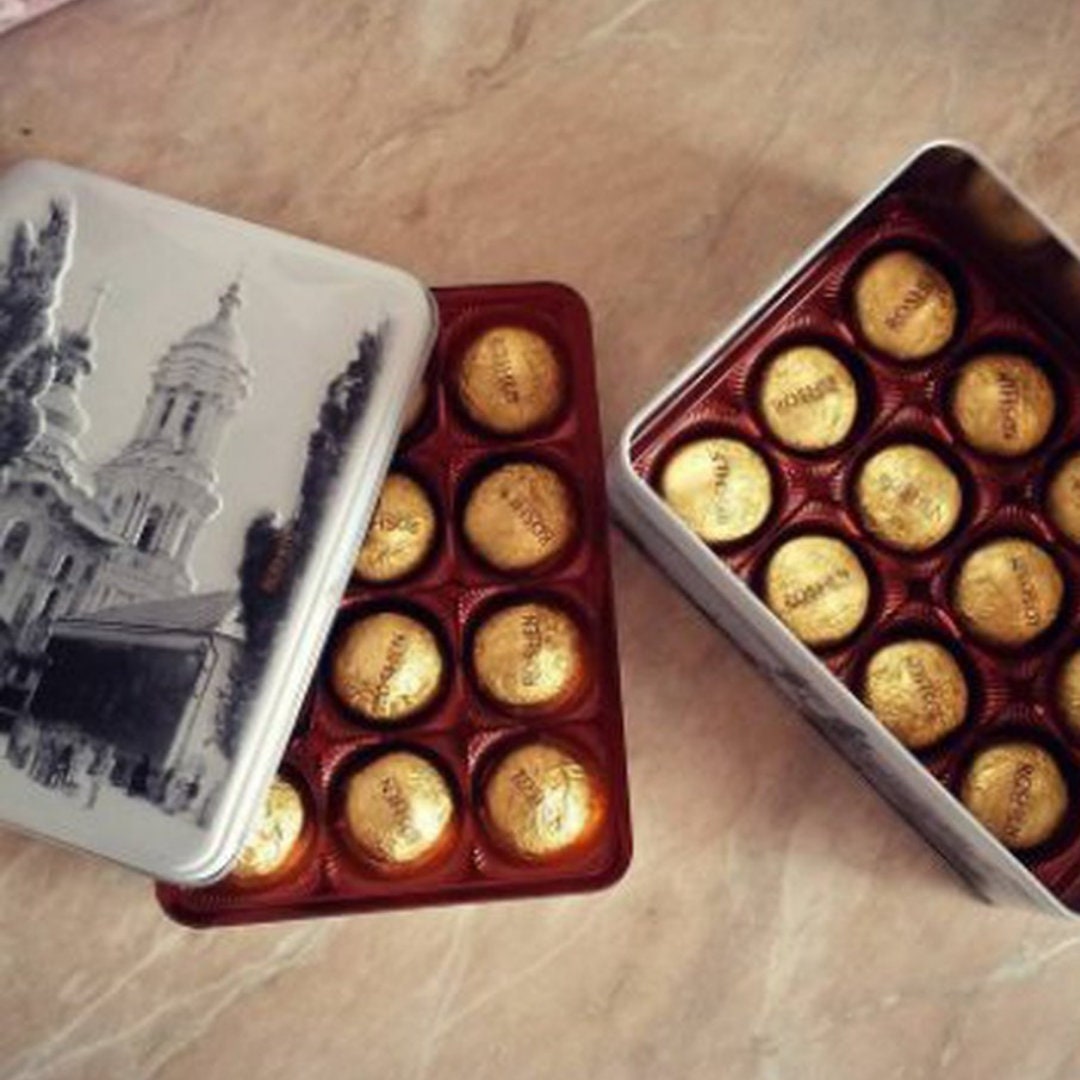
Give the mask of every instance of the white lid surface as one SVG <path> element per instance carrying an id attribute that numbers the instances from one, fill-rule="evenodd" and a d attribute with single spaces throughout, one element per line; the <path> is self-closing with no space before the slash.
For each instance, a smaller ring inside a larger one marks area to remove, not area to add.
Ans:
<path id="1" fill-rule="evenodd" d="M 51 163 L 28 161 L 0 176 L 0 820 L 182 884 L 210 880 L 225 871 L 285 748 L 395 444 L 404 404 L 425 363 L 435 329 L 434 307 L 424 286 L 401 271 Z"/>

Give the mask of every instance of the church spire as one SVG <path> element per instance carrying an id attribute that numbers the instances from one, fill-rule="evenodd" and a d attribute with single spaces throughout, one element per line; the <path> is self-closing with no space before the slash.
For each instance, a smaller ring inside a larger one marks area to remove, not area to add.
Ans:
<path id="1" fill-rule="evenodd" d="M 102 283 L 96 287 L 82 326 L 77 329 L 65 329 L 61 332 L 56 354 L 54 383 L 67 386 L 76 389 L 80 377 L 90 374 L 94 365 L 92 355 L 93 346 L 92 335 L 109 288 Z"/>
<path id="2" fill-rule="evenodd" d="M 129 443 L 97 471 L 97 498 L 112 527 L 134 550 L 122 566 L 110 564 L 106 574 L 115 595 L 133 600 L 184 594 L 194 587 L 188 560 L 204 525 L 222 508 L 214 462 L 230 421 L 250 392 L 251 373 L 246 361 L 247 349 L 236 314 L 242 303 L 240 280 L 233 280 L 218 297 L 216 313 L 209 321 L 196 325 L 168 347 L 155 366 L 141 418 Z"/>
<path id="3" fill-rule="evenodd" d="M 54 350 L 54 368 L 52 381 L 39 400 L 45 421 L 43 431 L 29 452 L 29 457 L 59 480 L 85 491 L 88 487 L 84 474 L 84 456 L 79 440 L 88 428 L 89 420 L 79 400 L 79 382 L 93 371 L 94 365 L 92 333 L 106 292 L 105 286 L 98 286 L 82 326 L 78 328 L 61 328 Z"/>

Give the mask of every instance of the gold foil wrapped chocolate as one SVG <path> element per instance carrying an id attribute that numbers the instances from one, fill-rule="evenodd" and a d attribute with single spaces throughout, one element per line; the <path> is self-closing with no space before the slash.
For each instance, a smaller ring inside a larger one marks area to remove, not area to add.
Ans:
<path id="1" fill-rule="evenodd" d="M 477 681 L 486 695 L 500 705 L 526 709 L 552 708 L 567 702 L 579 692 L 586 678 L 585 646 L 580 630 L 572 617 L 560 608 L 542 602 L 526 602 L 502 608 L 487 618 L 478 629 L 473 642 L 472 659 Z"/>
<path id="2" fill-rule="evenodd" d="M 962 724 L 967 714 L 969 699 L 968 685 L 963 670 L 948 649 L 934 641 L 926 639 L 904 639 L 887 644 L 876 651 L 868 662 L 863 679 L 863 700 L 880 722 L 908 747 L 918 750 L 934 745 Z"/>
<path id="3" fill-rule="evenodd" d="M 474 422 L 489 430 L 501 435 L 521 435 L 550 423 L 560 411 L 566 394 L 564 367 L 550 344 L 540 335 L 523 327 L 497 326 L 482 333 L 466 350 L 459 369 L 458 391 L 463 407 Z"/>
<path id="4" fill-rule="evenodd" d="M 667 461 L 662 471 L 659 484 L 662 497 L 687 526 L 708 544 L 728 543 L 745 538 L 757 530 L 769 514 L 773 496 L 771 474 L 762 456 L 739 439 L 711 437 L 694 440 L 678 448 Z"/>
<path id="5" fill-rule="evenodd" d="M 386 583 L 399 580 L 414 572 L 424 563 L 435 543 L 437 526 L 435 509 L 422 486 L 404 473 L 392 472 L 386 477 L 364 541 L 354 561 L 354 573 L 362 580 L 373 583 Z"/>
<path id="6" fill-rule="evenodd" d="M 1080 453 L 1073 452 L 1057 467 L 1049 486 L 1047 504 L 1047 510 L 1052 521 L 1070 541 L 1080 545 Z"/>
<path id="7" fill-rule="evenodd" d="M 350 845 L 365 859 L 387 874 L 402 873 L 428 865 L 447 852 L 455 838 L 456 809 L 453 792 L 439 768 L 424 757 L 411 752 L 398 750 L 385 753 L 363 766 L 349 778 L 345 790 L 344 823 Z"/>
<path id="8" fill-rule="evenodd" d="M 346 706 L 374 724 L 394 724 L 407 721 L 432 703 L 438 696 L 444 680 L 444 657 L 434 634 L 419 620 L 394 610 L 366 615 L 348 626 L 335 643 L 331 668 L 331 682 L 335 692 Z"/>
<path id="9" fill-rule="evenodd" d="M 931 548 L 946 538 L 956 527 L 964 504 L 961 485 L 953 470 L 937 454 L 925 447 L 911 443 L 901 443 L 879 450 L 864 462 L 857 477 L 855 486 L 856 502 L 860 517 L 867 530 L 885 544 L 902 551 L 920 552 Z"/>
<path id="10" fill-rule="evenodd" d="M 1009 648 L 1022 647 L 1047 630 L 1058 617 L 1064 596 L 1064 581 L 1053 557 L 1034 542 L 1018 537 L 1006 537 L 984 543 L 965 556 L 953 587 L 953 604 L 968 630 L 977 637 L 992 644 Z"/>
<path id="11" fill-rule="evenodd" d="M 785 349 L 768 360 L 758 391 L 758 407 L 768 429 L 777 440 L 791 449 L 808 452 L 830 449 L 842 444 L 852 430 L 858 413 L 859 403 L 857 385 L 846 364 L 830 351 L 818 345 L 800 345 Z"/>
<path id="12" fill-rule="evenodd" d="M 577 537 L 578 521 L 574 499 L 568 486 L 557 472 L 545 465 L 529 462 L 516 462 L 500 466 L 482 480 L 470 494 L 464 513 L 463 528 L 469 544 L 481 558 L 495 568 L 506 572 L 538 570 L 561 556 Z"/>
<path id="13" fill-rule="evenodd" d="M 969 766 L 962 783 L 961 798 L 968 810 L 1005 846 L 1020 851 L 1039 846 L 1049 840 L 1061 825 L 1069 806 L 1069 793 L 1065 779 L 1053 756 L 1039 745 L 1030 742 L 1016 741 L 997 744 L 976 754 Z"/>
<path id="14" fill-rule="evenodd" d="M 864 337 L 876 348 L 897 360 L 916 361 L 932 356 L 947 345 L 955 333 L 958 314 L 956 295 L 946 276 L 924 257 L 909 250 L 891 250 L 874 258 L 860 272 L 854 290 L 855 315 Z"/>
<path id="15" fill-rule="evenodd" d="M 967 361 L 962 367 L 952 390 L 950 403 L 953 416 L 963 438 L 972 448 L 987 454 L 1003 457 L 1016 457 L 1031 452 L 1045 440 L 1054 421 L 1056 409 L 1053 385 L 1037 363 L 1017 353 L 995 352 L 982 354 Z"/>
<path id="16" fill-rule="evenodd" d="M 606 812 L 606 800 L 598 779 L 586 762 L 564 747 L 544 740 L 524 744 L 511 751 L 493 768 L 484 785 L 483 806 L 487 826 L 499 846 L 515 857 L 531 861 L 549 860 L 586 847 L 595 837 Z"/>
<path id="17" fill-rule="evenodd" d="M 868 613 L 871 595 L 870 582 L 859 558 L 847 543 L 831 536 L 820 534 L 800 535 L 783 543 L 769 557 L 764 576 L 764 594 L 767 605 L 801 641 L 814 648 L 823 648 L 838 644 L 851 636 L 862 624 Z"/>
<path id="18" fill-rule="evenodd" d="M 301 794 L 291 782 L 279 775 L 272 783 L 267 791 L 257 817 L 231 870 L 231 882 L 242 887 L 262 886 L 278 881 L 296 864 L 302 848 L 301 840 L 306 822 L 305 806 Z"/>

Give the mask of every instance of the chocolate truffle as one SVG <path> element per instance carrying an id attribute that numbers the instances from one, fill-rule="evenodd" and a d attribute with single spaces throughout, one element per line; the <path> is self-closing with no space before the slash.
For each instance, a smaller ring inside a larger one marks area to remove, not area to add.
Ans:
<path id="1" fill-rule="evenodd" d="M 827 535 L 806 534 L 784 542 L 770 556 L 765 572 L 764 591 L 767 605 L 801 641 L 812 647 L 822 648 L 837 644 L 851 636 L 863 622 L 868 612 L 870 599 L 870 582 L 859 558 L 846 542 Z"/>
<path id="2" fill-rule="evenodd" d="M 569 487 L 556 471 L 538 463 L 518 462 L 503 465 L 485 477 L 472 492 L 465 508 L 463 524 L 465 535 L 472 549 L 494 568 L 507 572 L 537 570 L 561 556 L 575 539 L 578 525 L 575 503 Z"/>
<path id="3" fill-rule="evenodd" d="M 1053 756 L 1035 743 L 1017 741 L 997 744 L 976 754 L 963 779 L 961 797 L 965 806 L 994 836 L 1010 849 L 1023 850 L 1035 847 L 1047 841 L 1059 827 L 1065 816 L 1069 801 L 1067 784 Z"/>
<path id="4" fill-rule="evenodd" d="M 1033 542 L 1019 537 L 1009 537 L 986 542 L 965 556 L 953 587 L 953 603 L 968 630 L 982 640 L 1002 647 L 1021 647 L 1042 634 L 1057 618 L 1064 597 L 1064 580 L 1052 556 Z"/>
<path id="5" fill-rule="evenodd" d="M 546 603 L 528 602 L 503 608 L 485 620 L 478 630 L 473 643 L 473 665 L 478 683 L 486 695 L 498 704 L 519 708 L 551 708 L 566 702 L 580 690 L 586 674 L 584 643 L 577 624 L 565 611 Z"/>
<path id="6" fill-rule="evenodd" d="M 1048 492 L 1047 507 L 1050 518 L 1066 537 L 1075 544 L 1080 544 L 1080 453 L 1074 452 L 1067 457 L 1057 469 L 1051 481 Z"/>
<path id="7" fill-rule="evenodd" d="M 447 852 L 454 839 L 456 815 L 454 795 L 441 770 L 424 757 L 408 751 L 392 751 L 379 756 L 362 767 L 348 779 L 345 791 L 344 824 L 350 845 L 365 859 L 387 874 L 406 872 L 430 863 Z"/>
<path id="8" fill-rule="evenodd" d="M 742 441 L 730 438 L 712 437 L 694 440 L 678 448 L 664 465 L 659 484 L 662 497 L 687 526 L 707 543 L 720 544 L 741 540 L 756 531 L 768 515 L 772 502 L 772 481 L 770 472 L 762 457 Z"/>
<path id="9" fill-rule="evenodd" d="M 373 583 L 387 583 L 406 577 L 422 565 L 435 543 L 437 524 L 435 509 L 422 486 L 407 475 L 394 472 L 386 477 L 364 541 L 354 561 L 354 573 L 362 580 Z"/>
<path id="10" fill-rule="evenodd" d="M 1071 653 L 1059 671 L 1056 683 L 1056 698 L 1059 711 L 1066 724 L 1075 736 L 1080 737 L 1080 649 Z"/>
<path id="11" fill-rule="evenodd" d="M 934 452 L 918 444 L 900 443 L 877 451 L 863 463 L 855 483 L 856 504 L 863 525 L 875 537 L 891 547 L 908 552 L 921 552 L 939 543 L 953 531 L 961 514 L 963 497 L 961 485 L 952 469 Z"/>
<path id="12" fill-rule="evenodd" d="M 962 367 L 951 393 L 951 412 L 962 436 L 974 450 L 1001 457 L 1016 457 L 1034 450 L 1047 436 L 1055 418 L 1055 398 L 1052 383 L 1035 362 L 1020 354 L 1000 352 L 982 354 L 967 361 Z"/>
<path id="13" fill-rule="evenodd" d="M 934 641 L 923 639 L 904 639 L 885 645 L 874 653 L 866 667 L 863 683 L 863 700 L 880 722 L 906 746 L 916 749 L 932 746 L 962 724 L 967 713 L 969 698 L 967 681 L 958 662 L 946 648 Z"/>
<path id="14" fill-rule="evenodd" d="M 391 610 L 365 616 L 349 625 L 335 645 L 332 660 L 331 682 L 336 694 L 346 706 L 371 722 L 390 725 L 408 720 L 431 704 L 438 697 L 444 678 L 444 657 L 434 634 L 421 621 Z"/>
<path id="15" fill-rule="evenodd" d="M 795 450 L 811 452 L 829 449 L 842 444 L 851 431 L 857 416 L 859 402 L 856 383 L 846 365 L 829 350 L 816 345 L 802 345 L 789 348 L 773 356 L 767 363 L 758 394 L 758 406 L 765 423 L 772 435 L 785 446 Z"/>
<path id="16" fill-rule="evenodd" d="M 918 361 L 937 353 L 947 345 L 955 331 L 957 320 L 957 303 L 955 294 L 946 276 L 923 257 L 909 250 L 892 250 L 874 258 L 860 273 L 854 288 L 855 315 L 864 337 L 876 348 L 897 360 Z"/>
<path id="17" fill-rule="evenodd" d="M 279 775 L 272 783 L 266 793 L 257 817 L 231 870 L 231 882 L 243 886 L 255 886 L 269 884 L 281 878 L 296 862 L 301 850 L 300 840 L 304 829 L 306 817 L 303 798 L 293 784 Z"/>
<path id="18" fill-rule="evenodd" d="M 520 746 L 506 755 L 493 769 L 484 786 L 483 805 L 487 825 L 495 841 L 510 854 L 523 860 L 544 861 L 586 846 L 595 837 L 605 814 L 605 800 L 599 783 L 589 766 L 563 746 L 537 740 Z"/>
<path id="19" fill-rule="evenodd" d="M 497 326 L 482 333 L 466 350 L 458 373 L 458 394 L 465 411 L 475 423 L 497 434 L 520 435 L 550 423 L 560 411 L 566 392 L 563 366 L 548 341 L 534 331 L 514 326 Z"/>

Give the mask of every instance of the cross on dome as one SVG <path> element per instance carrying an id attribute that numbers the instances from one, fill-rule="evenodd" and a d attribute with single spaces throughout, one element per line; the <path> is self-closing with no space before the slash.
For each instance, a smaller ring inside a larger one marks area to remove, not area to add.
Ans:
<path id="1" fill-rule="evenodd" d="M 159 369 L 159 375 L 169 368 L 196 369 L 201 373 L 196 383 L 215 378 L 212 371 L 217 370 L 220 377 L 237 380 L 237 391 L 240 397 L 246 396 L 250 373 L 246 363 L 247 349 L 236 314 L 242 304 L 241 283 L 238 277 L 232 281 L 218 299 L 218 310 L 210 321 L 194 327 L 170 348 Z"/>

